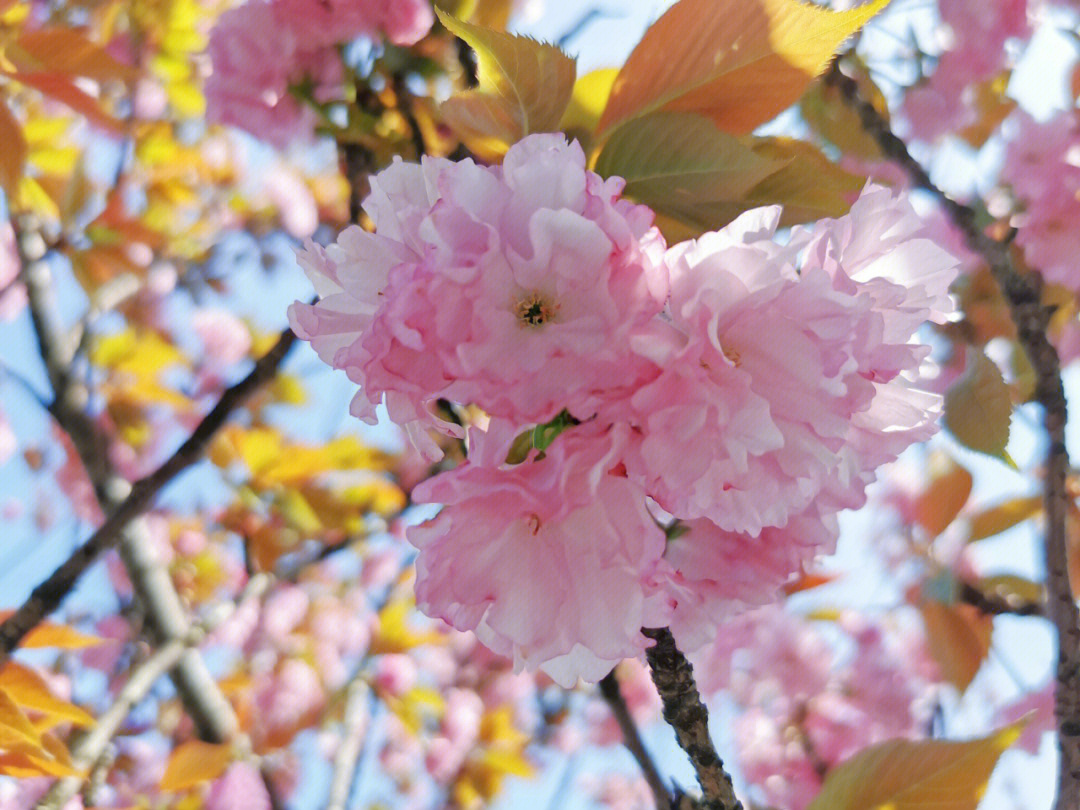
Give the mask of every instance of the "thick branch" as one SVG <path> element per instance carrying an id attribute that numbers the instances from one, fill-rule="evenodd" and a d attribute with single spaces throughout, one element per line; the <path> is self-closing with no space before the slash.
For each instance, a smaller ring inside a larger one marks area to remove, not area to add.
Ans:
<path id="1" fill-rule="evenodd" d="M 903 168 L 913 183 L 935 196 L 964 235 L 969 247 L 983 258 L 1000 287 L 1009 306 L 1019 340 L 1036 374 L 1035 400 L 1042 405 L 1049 442 L 1044 473 L 1044 505 L 1046 520 L 1047 614 L 1057 630 L 1059 643 L 1055 705 L 1062 759 L 1056 807 L 1060 810 L 1080 809 L 1080 617 L 1068 577 L 1066 550 L 1066 519 L 1068 500 L 1065 484 L 1069 463 L 1065 442 L 1067 412 L 1059 358 L 1046 333 L 1052 310 L 1041 302 L 1042 280 L 1036 273 L 1021 275 L 1013 265 L 1007 245 L 989 236 L 978 227 L 974 211 L 946 195 L 908 151 L 905 143 L 892 132 L 888 123 L 870 103 L 860 97 L 856 82 L 842 73 L 835 61 L 825 77 L 856 111 L 865 130 L 874 137 L 885 156 Z"/>
<path id="2" fill-rule="evenodd" d="M 645 746 L 636 724 L 630 714 L 613 669 L 599 683 L 601 695 L 610 708 L 623 736 L 623 742 L 640 767 L 653 795 L 657 810 L 670 810 L 672 803 L 672 796 Z"/>
<path id="3" fill-rule="evenodd" d="M 181 472 L 199 460 L 210 441 L 232 413 L 260 386 L 271 379 L 296 338 L 289 329 L 283 332 L 276 345 L 256 363 L 252 371 L 240 382 L 226 390 L 218 402 L 176 452 L 154 472 L 134 483 L 128 495 L 84 544 L 44 582 L 34 589 L 30 598 L 0 625 L 0 664 L 6 659 L 29 631 L 59 606 L 81 576 L 102 553 L 116 546 L 124 529 L 136 518 L 150 507 L 157 494 Z"/>
<path id="4" fill-rule="evenodd" d="M 679 745 L 689 755 L 705 798 L 701 805 L 706 810 L 742 810 L 742 806 L 735 794 L 732 783 L 712 742 L 708 727 L 708 712 L 700 697 L 694 678 L 691 664 L 677 647 L 673 636 L 668 628 L 646 629 L 641 633 L 657 642 L 645 651 L 652 677 L 662 701 L 664 719 L 674 728 Z"/>

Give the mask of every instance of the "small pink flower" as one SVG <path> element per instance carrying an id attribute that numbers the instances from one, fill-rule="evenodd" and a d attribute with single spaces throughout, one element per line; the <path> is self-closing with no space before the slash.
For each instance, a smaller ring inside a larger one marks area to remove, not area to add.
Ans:
<path id="1" fill-rule="evenodd" d="M 236 762 L 229 766 L 225 773 L 211 784 L 204 805 L 205 810 L 270 810 L 271 801 L 261 777 L 253 766 L 244 762 Z"/>
<path id="2" fill-rule="evenodd" d="M 664 536 L 647 511 L 642 490 L 616 473 L 618 443 L 612 436 L 582 427 L 561 436 L 542 460 L 531 459 L 510 468 L 496 469 L 468 464 L 422 483 L 414 493 L 417 501 L 446 504 L 437 517 L 409 530 L 408 539 L 421 551 L 417 560 L 417 603 L 423 611 L 461 630 L 473 630 L 490 649 L 513 658 L 516 667 L 541 668 L 563 686 L 572 686 L 578 677 L 595 682 L 623 658 L 637 656 L 648 644 L 639 628 L 665 624 L 667 604 L 651 582 L 664 547 Z"/>

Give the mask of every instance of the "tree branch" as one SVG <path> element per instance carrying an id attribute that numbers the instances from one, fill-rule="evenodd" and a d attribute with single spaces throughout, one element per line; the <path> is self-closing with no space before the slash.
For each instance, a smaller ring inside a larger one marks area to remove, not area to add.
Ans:
<path id="1" fill-rule="evenodd" d="M 645 651 L 653 679 L 662 701 L 664 718 L 675 731 L 679 746 L 689 755 L 705 798 L 700 805 L 707 810 L 742 810 L 742 806 L 734 792 L 730 776 L 726 772 L 709 734 L 707 709 L 702 701 L 694 680 L 692 666 L 676 645 L 670 630 L 666 628 L 643 628 L 641 633 L 657 642 Z"/>
<path id="2" fill-rule="evenodd" d="M 259 575 L 249 581 L 237 599 L 223 603 L 209 613 L 205 621 L 188 631 L 185 637 L 172 639 L 163 644 L 148 658 L 136 667 L 109 707 L 97 720 L 92 729 L 78 737 L 70 748 L 74 767 L 80 770 L 92 768 L 100 759 L 130 713 L 146 696 L 160 678 L 178 666 L 184 655 L 200 643 L 205 636 L 226 621 L 246 599 L 259 597 L 268 589 L 274 579 Z M 76 775 L 58 780 L 38 803 L 35 810 L 59 810 L 80 790 L 84 780 Z"/>
<path id="3" fill-rule="evenodd" d="M 978 227 L 973 209 L 952 199 L 934 184 L 923 167 L 910 155 L 905 143 L 892 132 L 888 123 L 869 102 L 861 98 L 855 81 L 842 73 L 835 59 L 825 76 L 825 81 L 839 90 L 846 102 L 858 113 L 862 126 L 877 142 L 884 155 L 906 171 L 913 184 L 934 195 L 963 234 L 970 248 L 982 257 L 1002 290 L 1017 330 L 1018 338 L 1036 374 L 1034 399 L 1042 405 L 1049 442 L 1045 463 L 1043 496 L 1046 521 L 1047 614 L 1058 632 L 1057 684 L 1055 702 L 1061 760 L 1056 807 L 1060 810 L 1076 810 L 1080 805 L 1080 615 L 1069 582 L 1067 564 L 1066 514 L 1069 501 L 1065 486 L 1069 463 L 1065 442 L 1067 411 L 1058 354 L 1047 338 L 1047 326 L 1053 310 L 1041 303 L 1042 279 L 1037 273 L 1022 275 L 1013 265 L 1007 244 L 990 237 Z"/>
<path id="4" fill-rule="evenodd" d="M 343 719 L 343 734 L 334 757 L 333 770 L 328 800 L 325 810 L 346 810 L 356 775 L 370 716 L 368 706 L 371 690 L 364 678 L 356 677 L 349 685 L 346 692 L 346 702 Z"/>
<path id="5" fill-rule="evenodd" d="M 639 731 L 629 711 L 613 669 L 598 683 L 601 695 L 610 708 L 623 736 L 624 744 L 640 767 L 653 795 L 657 810 L 671 810 L 673 797 L 645 746 Z"/>
<path id="6" fill-rule="evenodd" d="M 259 360 L 245 378 L 225 391 L 217 403 L 173 455 L 154 472 L 134 483 L 129 493 L 91 537 L 80 547 L 44 582 L 35 588 L 28 600 L 0 625 L 0 665 L 7 658 L 29 631 L 60 605 L 80 577 L 102 553 L 116 546 L 124 529 L 136 518 L 150 507 L 157 494 L 180 473 L 199 460 L 210 441 L 231 415 L 254 391 L 274 376 L 283 359 L 295 341 L 295 335 L 287 328 L 281 335 L 276 345 Z"/>

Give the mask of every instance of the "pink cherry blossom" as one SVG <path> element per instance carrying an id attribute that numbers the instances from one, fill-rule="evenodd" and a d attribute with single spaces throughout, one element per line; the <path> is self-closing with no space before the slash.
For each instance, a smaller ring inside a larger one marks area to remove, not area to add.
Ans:
<path id="1" fill-rule="evenodd" d="M 1080 205 L 1080 115 L 1072 111 L 1059 114 L 1046 123 L 1039 123 L 1022 111 L 1015 116 L 1015 134 L 1009 143 L 1001 176 L 1012 188 L 1023 208 L 1016 220 L 1018 228 L 1016 239 L 1030 265 L 1041 272 L 1047 280 L 1075 290 L 1080 289 L 1080 275 L 1076 268 L 1076 257 L 1080 251 L 1080 235 L 1074 225 Z"/>
<path id="2" fill-rule="evenodd" d="M 229 766 L 225 773 L 211 784 L 204 805 L 205 810 L 270 810 L 271 802 L 265 786 L 256 768 L 246 762 L 236 762 Z"/>
<path id="3" fill-rule="evenodd" d="M 664 370 L 656 379 L 640 388 L 614 412 L 638 426 L 640 440 L 632 445 L 626 468 L 667 511 L 680 518 L 709 518 L 723 530 L 756 534 L 765 526 L 781 527 L 815 501 L 821 514 L 863 504 L 863 491 L 875 468 L 933 432 L 939 399 L 913 388 L 908 381 L 930 349 L 909 340 L 925 319 L 941 320 L 954 308 L 946 290 L 956 273 L 956 259 L 923 235 L 924 224 L 904 199 L 870 185 L 847 216 L 795 232 L 788 247 L 773 242 L 779 209 L 749 211 L 723 230 L 670 249 L 666 259 L 671 271 L 670 329 L 637 347 Z"/>
<path id="4" fill-rule="evenodd" d="M 395 44 L 405 46 L 414 44 L 428 32 L 434 21 L 431 3 L 426 0 L 274 0 L 274 11 L 280 23 L 289 27 L 310 48 L 332 46 L 353 40 L 362 35 L 375 36 L 382 35 Z"/>
<path id="5" fill-rule="evenodd" d="M 604 397 L 630 388 L 653 369 L 628 349 L 633 336 L 649 327 L 664 303 L 668 280 L 659 259 L 663 244 L 648 210 L 618 199 L 623 183 L 618 177 L 606 181 L 586 169 L 582 148 L 558 135 L 531 135 L 510 148 L 501 166 L 481 167 L 470 161 L 424 160 L 421 166 L 397 163 L 374 177 L 366 209 L 377 227 L 375 235 L 350 227 L 330 250 L 309 247 L 300 260 L 323 300 L 313 306 L 296 303 L 289 309 L 292 326 L 329 363 L 344 370 L 363 387 L 353 403 L 353 414 L 372 422 L 376 406 L 385 399 L 391 419 L 412 429 L 410 434 L 432 457 L 438 453 L 422 435 L 424 426 L 455 431 L 429 412 L 436 399 L 475 404 L 491 415 L 522 424 L 548 421 L 563 409 L 580 418 L 590 418 Z"/>
<path id="6" fill-rule="evenodd" d="M 211 34 L 208 50 L 214 68 L 205 85 L 208 122 L 236 126 L 281 149 L 296 137 L 310 137 L 316 121 L 313 111 L 296 100 L 290 93 L 290 87 L 309 80 L 313 85 L 315 98 L 325 101 L 332 97 L 342 82 L 342 64 L 337 52 L 331 48 L 309 48 L 299 33 L 280 21 L 272 4 L 263 0 L 252 1 L 223 13 Z"/>
<path id="7" fill-rule="evenodd" d="M 686 531 L 668 542 L 664 558 L 673 571 L 665 589 L 673 597 L 674 605 L 670 627 L 681 650 L 696 650 L 714 639 L 718 629 L 737 613 L 775 601 L 780 594 L 780 586 L 818 555 L 834 551 L 838 529 L 835 516 L 819 514 L 811 508 L 808 513 L 792 517 L 784 528 L 766 527 L 757 536 L 724 531 L 705 518 L 684 523 Z"/>
<path id="8" fill-rule="evenodd" d="M 445 508 L 433 519 L 408 531 L 408 538 L 418 549 L 416 594 L 419 608 L 461 630 L 473 630 L 490 649 L 513 658 L 516 667 L 540 667 L 559 683 L 571 687 L 578 677 L 595 682 L 623 658 L 637 656 L 648 644 L 639 628 L 665 624 L 667 603 L 650 582 L 664 548 L 664 536 L 645 508 L 644 493 L 634 484 L 613 472 L 618 463 L 618 441 L 610 432 L 581 427 L 562 435 L 541 460 L 533 458 L 505 470 L 467 464 L 422 483 L 413 493 L 418 502 L 443 502 Z"/>
<path id="9" fill-rule="evenodd" d="M 9 321 L 21 312 L 26 302 L 26 294 L 24 286 L 17 279 L 20 268 L 18 254 L 16 248 L 14 230 L 10 222 L 5 221 L 0 224 L 0 321 Z"/>

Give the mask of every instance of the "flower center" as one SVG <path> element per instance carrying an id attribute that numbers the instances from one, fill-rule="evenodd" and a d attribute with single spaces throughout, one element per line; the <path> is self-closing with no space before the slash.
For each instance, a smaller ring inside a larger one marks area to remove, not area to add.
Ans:
<path id="1" fill-rule="evenodd" d="M 516 313 L 519 319 L 527 326 L 540 326 L 553 319 L 559 306 L 550 304 L 541 294 L 533 292 L 527 295 L 516 304 Z"/>

